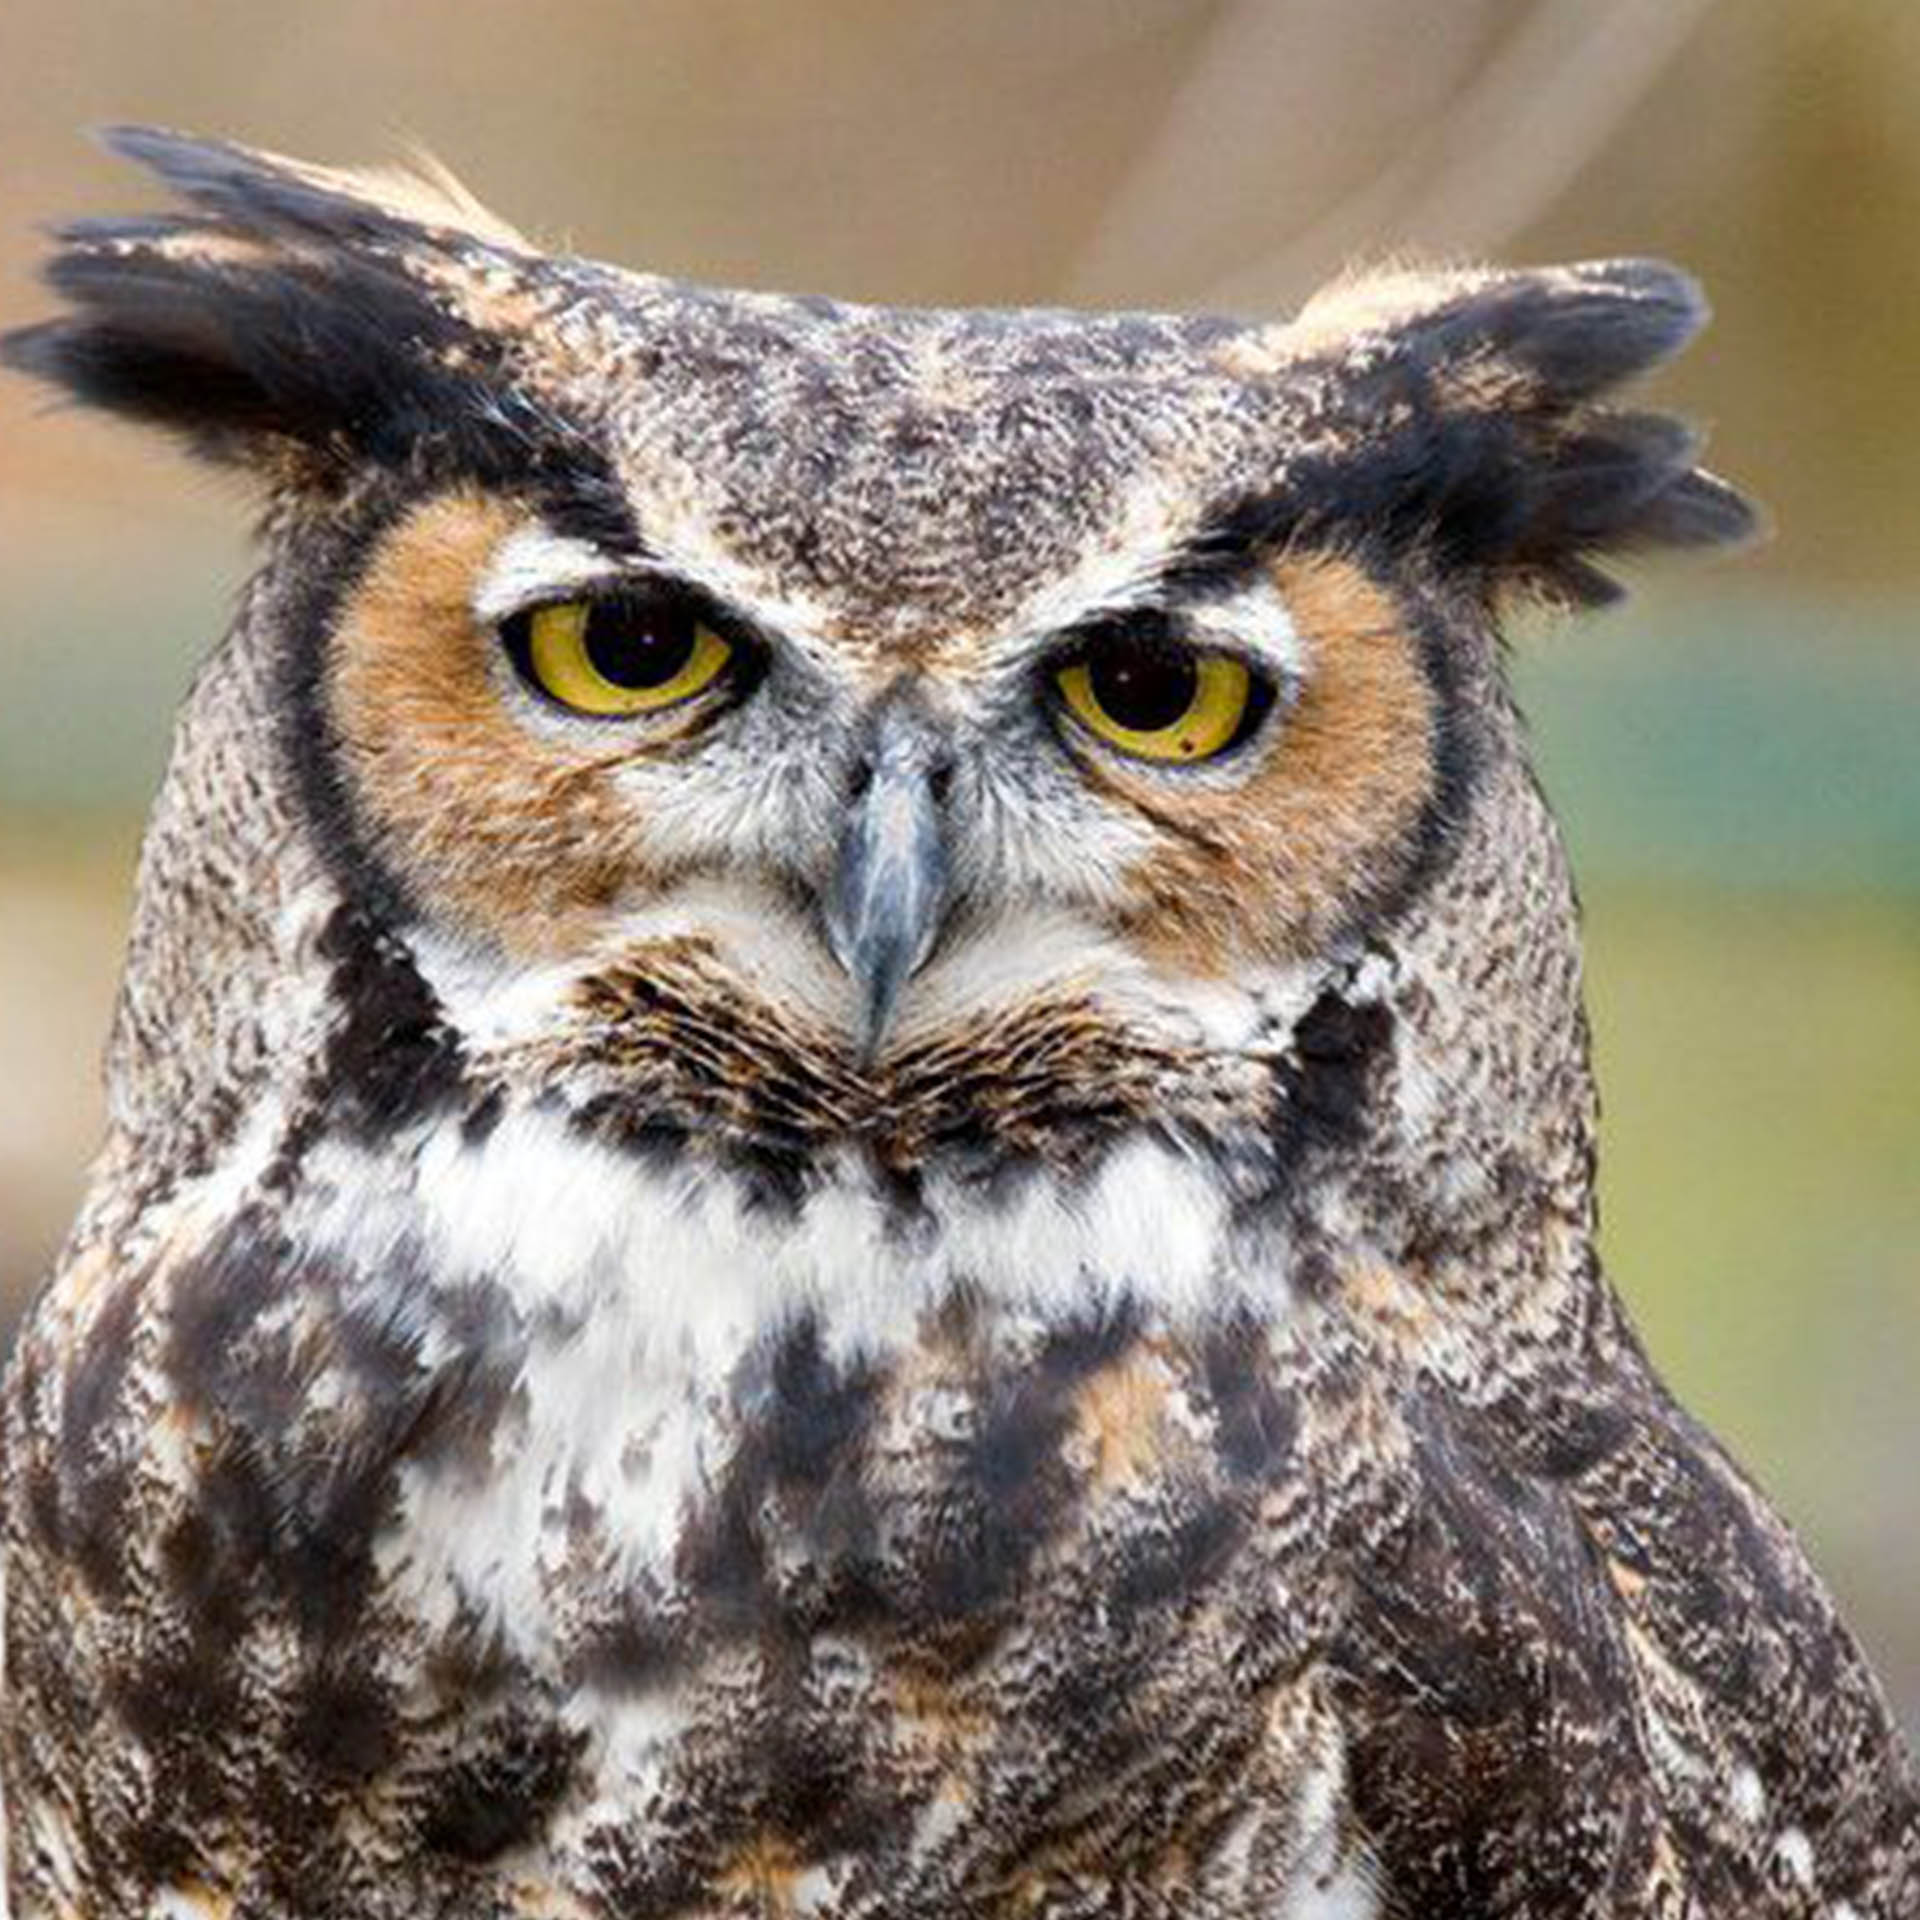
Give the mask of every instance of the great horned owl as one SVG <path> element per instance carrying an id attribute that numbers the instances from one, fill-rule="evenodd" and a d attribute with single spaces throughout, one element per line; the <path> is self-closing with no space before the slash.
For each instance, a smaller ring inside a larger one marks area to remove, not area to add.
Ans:
<path id="1" fill-rule="evenodd" d="M 69 227 L 50 273 L 70 312 L 8 340 L 13 363 L 258 476 L 268 491 L 262 566 L 192 693 L 148 838 L 109 1068 L 110 1134 L 63 1261 L 22 1336 L 7 1385 L 4 1782 L 15 1917 L 1261 1916 L 1909 1916 L 1920 1910 L 1920 1799 L 1877 1687 L 1785 1528 L 1652 1374 L 1594 1254 L 1594 1129 L 1572 892 L 1503 676 L 1497 617 L 1515 596 L 1602 601 L 1608 551 L 1736 537 L 1749 515 L 1673 419 L 1604 402 L 1701 323 L 1692 285 L 1657 263 L 1363 277 L 1274 326 L 1133 314 L 893 310 L 697 288 L 541 253 L 447 186 L 331 173 L 228 145 L 120 134 L 191 210 Z"/>

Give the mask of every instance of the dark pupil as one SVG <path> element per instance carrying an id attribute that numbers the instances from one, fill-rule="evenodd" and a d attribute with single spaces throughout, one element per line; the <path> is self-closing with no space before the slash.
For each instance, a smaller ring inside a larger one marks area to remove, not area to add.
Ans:
<path id="1" fill-rule="evenodd" d="M 620 688 L 646 690 L 666 685 L 682 671 L 693 654 L 697 623 L 689 611 L 659 604 L 634 605 L 603 603 L 591 607 L 585 628 L 584 645 L 587 660 L 601 677 Z"/>
<path id="2" fill-rule="evenodd" d="M 1184 717 L 1195 699 L 1198 676 L 1194 659 L 1181 649 L 1132 641 L 1117 641 L 1101 647 L 1088 660 L 1091 690 L 1103 711 L 1117 724 L 1129 730 L 1147 732 L 1168 728 Z"/>

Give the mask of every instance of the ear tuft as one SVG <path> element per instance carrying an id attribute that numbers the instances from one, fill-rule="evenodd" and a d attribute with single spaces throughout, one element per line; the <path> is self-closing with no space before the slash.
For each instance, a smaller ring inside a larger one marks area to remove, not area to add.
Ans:
<path id="1" fill-rule="evenodd" d="M 504 371 L 511 333 L 488 328 L 482 289 L 509 281 L 529 265 L 519 238 L 449 183 L 329 172 L 227 143 L 124 127 L 107 135 L 108 146 L 149 166 L 193 204 L 189 212 L 70 222 L 45 275 L 70 308 L 64 316 L 0 337 L 0 359 L 92 405 L 182 433 L 199 452 L 228 461 L 270 460 L 290 446 L 328 463 L 342 456 L 393 464 L 455 431 L 513 432 L 516 402 Z"/>
<path id="2" fill-rule="evenodd" d="M 1756 532 L 1757 515 L 1733 489 L 1696 466 L 1698 435 L 1672 417 L 1597 404 L 1613 389 L 1674 355 L 1706 324 L 1708 306 L 1692 278 L 1661 262 L 1628 259 L 1525 272 L 1398 270 L 1345 282 L 1311 301 L 1294 322 L 1259 335 L 1258 353 L 1277 374 L 1319 370 L 1329 391 L 1333 452 L 1310 462 L 1317 515 L 1363 535 L 1422 545 L 1449 574 L 1585 605 L 1618 596 L 1596 560 L 1609 554 L 1661 546 L 1703 547 L 1743 540 Z"/>
<path id="3" fill-rule="evenodd" d="M 1679 270 L 1659 261 L 1629 260 L 1576 266 L 1528 278 L 1511 287 L 1497 284 L 1480 299 L 1467 299 L 1436 331 L 1433 350 L 1507 361 L 1519 376 L 1530 377 L 1540 397 L 1565 405 L 1589 400 L 1676 355 L 1706 324 L 1710 310 L 1696 281 Z"/>
<path id="4" fill-rule="evenodd" d="M 1646 412 L 1595 412 L 1582 417 L 1548 443 L 1538 460 L 1508 477 L 1515 532 L 1505 562 L 1552 593 L 1557 571 L 1573 576 L 1584 555 L 1668 546 L 1704 547 L 1744 540 L 1757 529 L 1753 507 L 1727 485 L 1694 465 L 1699 436 L 1689 425 L 1670 417 Z M 1476 537 L 1473 528 L 1458 528 L 1452 538 L 1470 550 Z"/>
<path id="5" fill-rule="evenodd" d="M 520 233 L 490 211 L 433 156 L 417 153 L 414 168 L 333 169 L 321 167 L 236 143 L 195 138 L 160 129 L 122 125 L 105 129 L 100 137 L 108 149 L 149 169 L 183 197 L 222 221 L 258 233 L 304 234 L 314 239 L 337 242 L 391 237 L 395 227 L 448 238 L 462 237 L 508 251 L 536 252 Z"/>

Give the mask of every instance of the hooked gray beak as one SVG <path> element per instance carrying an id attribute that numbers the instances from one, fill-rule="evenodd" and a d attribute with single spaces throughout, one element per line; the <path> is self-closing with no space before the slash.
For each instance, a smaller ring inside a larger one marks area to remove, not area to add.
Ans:
<path id="1" fill-rule="evenodd" d="M 885 1036 L 902 987 L 928 957 L 940 928 L 947 899 L 947 858 L 940 812 L 947 761 L 912 710 L 894 705 L 883 713 L 867 764 L 868 776 L 841 837 L 834 881 L 823 912 L 833 954 L 862 993 L 863 1049 L 870 1059 Z"/>

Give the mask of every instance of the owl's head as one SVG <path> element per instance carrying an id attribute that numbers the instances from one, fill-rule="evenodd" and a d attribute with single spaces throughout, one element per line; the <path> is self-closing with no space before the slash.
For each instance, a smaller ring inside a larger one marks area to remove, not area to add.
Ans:
<path id="1" fill-rule="evenodd" d="M 1504 1032 L 1577 1023 L 1569 898 L 1502 683 L 1496 625 L 1512 600 L 1605 601 L 1609 552 L 1738 537 L 1750 518 L 1671 418 L 1606 406 L 1606 392 L 1678 348 L 1704 317 L 1684 276 L 1644 261 L 1533 271 L 1390 272 L 1338 285 L 1281 324 L 1123 314 L 891 310 L 698 288 L 541 253 L 446 184 L 329 173 L 228 145 L 125 132 L 114 143 L 167 178 L 190 211 L 69 227 L 50 273 L 70 312 L 8 339 L 8 358 L 94 404 L 169 428 L 269 485 L 266 565 L 196 690 L 152 842 L 121 1039 L 122 1079 L 193 1040 L 201 1073 L 245 1085 L 288 1031 L 259 1009 L 279 981 L 326 976 L 307 1073 L 341 1072 L 342 1036 L 433 1032 L 471 1087 L 546 1089 L 604 1125 L 808 1151 L 865 1136 L 902 1164 L 991 1140 L 1046 1147 L 1133 1126 L 1274 1138 L 1276 1086 L 1301 1109 L 1314 1058 L 1388 1043 L 1370 1007 L 1419 1013 L 1485 1066 Z"/>

